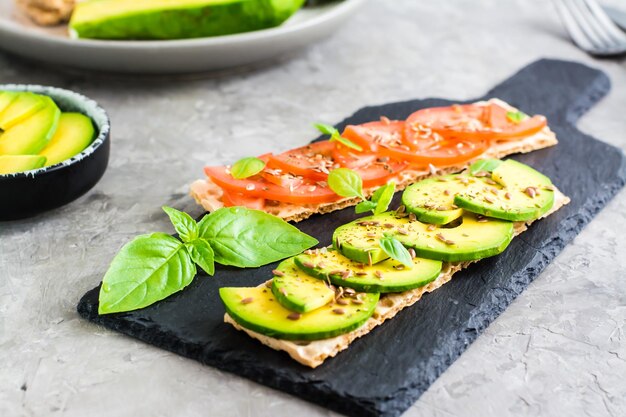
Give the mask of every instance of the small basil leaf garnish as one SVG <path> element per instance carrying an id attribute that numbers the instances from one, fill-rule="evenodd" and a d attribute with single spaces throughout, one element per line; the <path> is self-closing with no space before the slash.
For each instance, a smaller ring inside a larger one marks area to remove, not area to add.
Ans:
<path id="1" fill-rule="evenodd" d="M 410 254 L 406 248 L 399 241 L 393 237 L 389 236 L 385 236 L 380 239 L 379 244 L 383 251 L 393 259 L 399 261 L 404 265 L 409 268 L 413 268 L 413 262 Z"/>
<path id="2" fill-rule="evenodd" d="M 99 295 L 99 314 L 104 314 L 129 311 L 146 307 L 183 289 L 192 281 L 196 273 L 195 265 L 179 240 L 161 232 L 148 235 L 140 235 L 125 245 L 115 257 L 103 279 Z"/>
<path id="3" fill-rule="evenodd" d="M 471 175 L 474 175 L 479 172 L 492 172 L 503 162 L 498 159 L 482 159 L 477 161 L 470 165 L 469 170 Z"/>
<path id="4" fill-rule="evenodd" d="M 392 181 L 377 189 L 373 194 L 371 200 L 375 204 L 375 208 L 373 210 L 373 214 L 379 214 L 385 212 L 388 208 L 393 198 L 395 190 L 395 182 Z"/>
<path id="5" fill-rule="evenodd" d="M 195 240 L 198 236 L 198 227 L 196 221 L 187 214 L 167 206 L 163 206 L 162 208 L 169 217 L 172 224 L 183 242 L 187 242 Z"/>
<path id="6" fill-rule="evenodd" d="M 339 142 L 345 146 L 352 149 L 356 150 L 360 152 L 363 151 L 363 148 L 349 139 L 341 136 L 340 132 L 335 128 L 329 125 L 317 123 L 313 125 L 322 133 L 325 134 L 330 135 L 330 142 L 335 141 Z"/>
<path id="7" fill-rule="evenodd" d="M 528 117 L 526 114 L 520 111 L 508 111 L 506 114 L 507 119 L 508 119 L 514 123 L 519 123 Z"/>
<path id="8" fill-rule="evenodd" d="M 219 209 L 205 216 L 199 224 L 200 232 L 200 237 L 208 241 L 215 254 L 215 261 L 221 264 L 242 267 L 257 267 L 295 255 L 317 244 L 316 239 L 302 232 L 292 225 L 277 217 L 261 211 L 253 210 L 242 207 L 232 207 Z"/>
<path id="9" fill-rule="evenodd" d="M 364 200 L 357 204 L 355 208 L 355 212 L 358 214 L 364 213 L 370 211 L 375 211 L 377 205 L 374 201 Z"/>
<path id="10" fill-rule="evenodd" d="M 244 179 L 255 175 L 261 172 L 265 168 L 266 164 L 263 160 L 255 157 L 246 157 L 248 158 L 243 158 L 234 163 L 230 169 L 231 175 L 236 179 Z"/>
<path id="11" fill-rule="evenodd" d="M 209 243 L 204 239 L 200 238 L 185 244 L 185 246 L 192 260 L 206 272 L 210 276 L 214 275 L 215 271 L 214 252 Z"/>
<path id="12" fill-rule="evenodd" d="M 327 182 L 332 191 L 343 197 L 360 197 L 362 200 L 366 200 L 363 195 L 362 180 L 359 174 L 352 170 L 347 168 L 340 168 L 330 171 Z"/>

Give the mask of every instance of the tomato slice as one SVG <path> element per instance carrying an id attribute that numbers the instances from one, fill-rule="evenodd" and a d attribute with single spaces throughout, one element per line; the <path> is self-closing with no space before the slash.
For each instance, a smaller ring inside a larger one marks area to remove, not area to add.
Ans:
<path id="1" fill-rule="evenodd" d="M 291 189 L 280 186 L 264 179 L 260 174 L 246 179 L 234 179 L 225 167 L 219 166 L 217 167 L 205 167 L 205 174 L 216 184 L 229 193 L 239 193 L 252 198 L 260 198 L 296 204 L 316 204 L 336 201 L 341 198 L 336 194 L 325 184 L 306 180 L 298 187 Z"/>
<path id="2" fill-rule="evenodd" d="M 332 157 L 332 153 L 335 147 L 335 143 L 328 141 L 320 141 L 276 155 L 269 156 L 268 167 L 272 169 L 280 169 L 285 173 L 290 173 L 294 175 L 318 181 L 326 179 L 329 171 L 334 168 L 335 163 Z"/>
<path id="3" fill-rule="evenodd" d="M 530 117 L 520 122 L 511 121 L 507 116 L 508 110 L 496 103 L 490 103 L 486 105 L 471 104 L 429 108 L 416 111 L 407 118 L 404 135 L 406 144 L 413 149 L 420 149 L 423 141 L 439 134 L 447 139 L 457 137 L 466 140 L 506 140 L 534 134 L 547 125 L 546 117 L 540 116 Z"/>
<path id="4" fill-rule="evenodd" d="M 346 126 L 343 136 L 381 156 L 387 156 L 396 161 L 404 161 L 421 168 L 426 168 L 430 164 L 440 167 L 455 165 L 464 162 L 481 154 L 487 149 L 489 142 L 485 139 L 468 139 L 453 135 L 446 137 L 438 134 L 421 137 L 411 148 L 407 143 L 403 134 L 405 130 L 405 122 L 395 121 L 388 123 L 380 121 L 357 126 Z"/>
<path id="5" fill-rule="evenodd" d="M 247 196 L 241 193 L 231 192 L 223 190 L 222 200 L 225 207 L 240 206 L 244 206 L 251 209 L 263 210 L 265 208 L 265 204 L 266 200 L 264 198 L 252 197 Z"/>
<path id="6" fill-rule="evenodd" d="M 353 170 L 361 176 L 364 188 L 370 188 L 384 184 L 409 165 L 405 162 L 394 160 L 387 156 L 383 156 L 369 152 L 358 152 L 339 144 L 333 154 L 334 160 L 342 166 Z"/>
<path id="7" fill-rule="evenodd" d="M 509 140 L 524 136 L 530 136 L 542 130 L 547 124 L 546 118 L 542 115 L 538 115 L 526 118 L 520 122 L 516 122 L 512 120 L 507 116 L 508 110 L 495 103 L 491 103 L 485 110 L 485 117 L 492 131 L 493 139 L 498 140 Z"/>

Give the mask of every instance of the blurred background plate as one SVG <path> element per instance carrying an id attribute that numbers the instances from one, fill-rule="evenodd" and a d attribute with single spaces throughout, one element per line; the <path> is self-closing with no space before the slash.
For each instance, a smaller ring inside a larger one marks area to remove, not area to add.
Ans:
<path id="1" fill-rule="evenodd" d="M 25 57 L 57 64 L 100 71 L 165 74 L 197 72 L 222 69 L 268 60 L 299 49 L 327 37 L 341 27 L 341 23 L 351 15 L 364 0 L 346 0 L 302 9 L 279 27 L 240 34 L 206 38 L 160 41 L 123 41 L 77 40 L 68 38 L 65 25 L 52 28 L 38 27 L 16 8 L 13 0 L 0 0 L 0 48 Z"/>

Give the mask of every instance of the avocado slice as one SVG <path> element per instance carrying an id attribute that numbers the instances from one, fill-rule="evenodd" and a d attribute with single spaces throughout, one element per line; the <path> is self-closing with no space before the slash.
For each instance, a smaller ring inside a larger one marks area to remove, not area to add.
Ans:
<path id="1" fill-rule="evenodd" d="M 4 111 L 17 97 L 17 93 L 9 91 L 0 91 L 0 113 Z"/>
<path id="2" fill-rule="evenodd" d="M 347 287 L 364 292 L 377 292 L 384 293 L 405 291 L 423 286 L 435 280 L 440 274 L 442 267 L 441 261 L 414 257 L 412 268 L 407 268 L 399 262 L 391 259 L 378 263 L 372 266 L 350 260 L 342 255 L 334 249 L 331 248 L 324 252 L 312 252 L 308 254 L 300 254 L 295 257 L 295 262 L 298 267 L 308 274 L 322 280 L 329 280 L 334 285 Z"/>
<path id="3" fill-rule="evenodd" d="M 494 169 L 491 175 L 491 185 L 487 184 L 483 187 L 466 190 L 455 196 L 454 203 L 465 210 L 495 218 L 513 221 L 525 221 L 537 219 L 547 212 L 554 205 L 554 192 L 550 179 L 527 165 L 510 159 L 503 162 Z"/>
<path id="4" fill-rule="evenodd" d="M 385 234 L 393 236 L 405 246 L 414 249 L 418 257 L 451 262 L 476 260 L 499 254 L 508 246 L 514 235 L 513 223 L 508 221 L 479 217 L 472 213 L 465 213 L 454 227 L 441 227 L 412 220 L 405 214 L 398 214 L 394 211 L 362 218 L 337 228 L 333 237 L 333 244 L 343 255 L 358 262 L 368 263 L 368 252 L 374 261 L 384 257 L 378 242 Z"/>
<path id="5" fill-rule="evenodd" d="M 45 157 L 36 155 L 2 155 L 0 158 L 0 175 L 23 172 L 38 169 L 44 166 L 46 159 Z"/>
<path id="6" fill-rule="evenodd" d="M 457 207 L 454 202 L 455 195 L 461 192 L 466 192 L 477 187 L 480 180 L 472 176 L 459 174 L 457 175 L 449 175 L 432 178 L 420 181 L 407 187 L 402 195 L 402 204 L 406 207 L 406 211 L 415 214 L 417 219 L 422 222 L 440 225 L 449 223 L 459 218 L 463 215 L 463 210 Z"/>
<path id="7" fill-rule="evenodd" d="M 177 39 L 224 35 L 252 31 L 276 26 L 282 23 L 302 6 L 305 0 L 132 0 L 97 0 L 77 3 L 69 23 L 70 35 L 81 38 L 108 39 Z"/>
<path id="8" fill-rule="evenodd" d="M 290 258 L 281 262 L 274 271 L 274 277 L 272 281 L 272 292 L 281 305 L 288 309 L 301 313 L 305 313 L 321 307 L 327 304 L 333 300 L 336 292 L 323 282 L 308 275 L 296 266 L 294 262 L 294 258 Z"/>
<path id="9" fill-rule="evenodd" d="M 3 110 L 0 114 L 0 129 L 7 130 L 18 123 L 26 119 L 37 112 L 45 106 L 45 103 L 41 96 L 28 92 L 23 92 L 21 93 L 17 93 L 17 97 L 12 101 L 10 105 Z"/>
<path id="10" fill-rule="evenodd" d="M 55 132 L 61 112 L 52 99 L 42 95 L 42 99 L 45 103 L 44 107 L 29 117 L 0 134 L 0 155 L 38 154 L 45 147 Z"/>
<path id="11" fill-rule="evenodd" d="M 379 297 L 379 293 L 357 293 L 344 304 L 328 304 L 309 312 L 301 314 L 287 309 L 280 304 L 269 288 L 263 287 L 223 287 L 218 290 L 227 312 L 237 323 L 246 328 L 271 337 L 288 340 L 316 340 L 332 337 L 349 332 L 363 325 L 374 312 Z"/>
<path id="12" fill-rule="evenodd" d="M 95 130 L 92 122 L 90 118 L 80 113 L 61 113 L 56 131 L 46 146 L 39 154 L 47 158 L 46 166 L 51 166 L 66 160 L 80 153 L 92 142 L 95 135 Z"/>

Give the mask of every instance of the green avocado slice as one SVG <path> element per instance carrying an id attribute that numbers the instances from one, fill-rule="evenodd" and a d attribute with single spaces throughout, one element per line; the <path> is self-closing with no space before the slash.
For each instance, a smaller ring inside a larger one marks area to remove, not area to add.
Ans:
<path id="1" fill-rule="evenodd" d="M 372 258 L 374 264 L 384 258 L 378 242 L 385 235 L 391 235 L 407 247 L 414 249 L 418 257 L 451 262 L 476 260 L 499 254 L 507 247 L 514 235 L 513 222 L 495 219 L 479 218 L 474 213 L 465 213 L 456 227 L 441 227 L 412 220 L 405 214 L 398 215 L 395 211 L 362 218 L 337 228 L 333 237 L 333 244 L 343 255 L 358 262 L 368 263 L 368 253 Z"/>
<path id="2" fill-rule="evenodd" d="M 36 94 L 28 92 L 17 93 L 16 98 L 12 101 L 10 105 L 3 110 L 0 114 L 0 129 L 7 130 L 13 126 L 26 119 L 37 112 L 45 106 L 45 101 L 41 98 L 43 97 Z"/>
<path id="3" fill-rule="evenodd" d="M 272 292 L 281 305 L 288 309 L 301 313 L 305 313 L 321 307 L 333 301 L 336 293 L 323 282 L 308 275 L 296 266 L 294 262 L 294 258 L 290 258 L 282 261 L 274 271 L 274 277 L 272 281 Z"/>
<path id="4" fill-rule="evenodd" d="M 77 3 L 69 23 L 70 33 L 74 37 L 101 39 L 176 39 L 215 36 L 245 32 L 277 26 L 283 22 L 300 8 L 306 0 L 132 0 L 97 0 Z"/>
<path id="5" fill-rule="evenodd" d="M 0 175 L 29 171 L 43 167 L 46 161 L 46 157 L 35 155 L 4 155 L 0 157 Z"/>
<path id="6" fill-rule="evenodd" d="M 56 130 L 61 112 L 52 99 L 46 96 L 42 96 L 44 107 L 29 117 L 0 134 L 0 155 L 38 154 L 47 144 Z"/>
<path id="7" fill-rule="evenodd" d="M 322 280 L 329 280 L 334 285 L 347 287 L 364 292 L 376 292 L 385 293 L 406 291 L 423 286 L 435 280 L 440 274 L 442 267 L 442 262 L 423 258 L 413 258 L 413 268 L 407 268 L 400 262 L 390 259 L 371 266 L 350 260 L 333 249 L 329 249 L 325 252 L 313 252 L 309 254 L 303 254 L 295 256 L 295 262 L 297 266 L 308 274 Z"/>
<path id="8" fill-rule="evenodd" d="M 79 113 L 61 113 L 56 131 L 45 148 L 40 151 L 39 154 L 47 157 L 46 166 L 51 166 L 66 160 L 82 152 L 93 140 L 96 131 L 90 118 Z"/>
<path id="9" fill-rule="evenodd" d="M 458 193 L 453 200 L 456 205 L 468 211 L 499 219 L 514 221 L 525 221 L 537 219 L 550 210 L 554 203 L 554 193 L 551 180 L 531 167 L 513 160 L 506 160 L 493 170 L 491 177 L 491 184 L 486 184 L 482 187 L 477 187 Z"/>
<path id="10" fill-rule="evenodd" d="M 303 314 L 295 313 L 281 305 L 276 299 L 269 288 L 263 287 L 224 287 L 219 289 L 219 293 L 228 314 L 240 325 L 248 329 L 268 336 L 286 340 L 316 340 L 328 338 L 347 333 L 362 326 L 373 314 L 379 299 L 379 293 L 359 293 L 344 305 L 330 304 Z"/>
<path id="11" fill-rule="evenodd" d="M 9 91 L 0 91 L 0 113 L 4 111 L 17 97 L 18 93 L 13 92 Z"/>
<path id="12" fill-rule="evenodd" d="M 459 193 L 468 191 L 477 187 L 480 183 L 480 179 L 467 175 L 447 175 L 423 180 L 411 185 L 404 190 L 402 197 L 402 203 L 408 212 L 415 214 L 417 219 L 422 222 L 440 225 L 449 223 L 459 218 L 463 215 L 463 210 L 457 207 L 454 202 L 455 196 Z"/>

